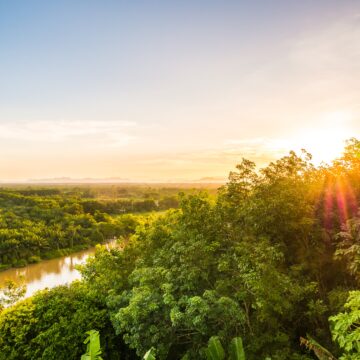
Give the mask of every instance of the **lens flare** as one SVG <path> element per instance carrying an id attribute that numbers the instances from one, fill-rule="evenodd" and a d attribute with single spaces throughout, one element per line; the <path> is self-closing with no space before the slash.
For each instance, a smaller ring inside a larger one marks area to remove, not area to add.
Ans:
<path id="1" fill-rule="evenodd" d="M 324 185 L 323 205 L 324 223 L 326 229 L 331 230 L 335 225 L 334 221 L 338 221 L 342 224 L 345 224 L 347 220 L 357 215 L 358 209 L 358 205 L 356 197 L 352 187 L 348 179 L 344 176 L 331 175 L 330 177 L 325 180 Z"/>

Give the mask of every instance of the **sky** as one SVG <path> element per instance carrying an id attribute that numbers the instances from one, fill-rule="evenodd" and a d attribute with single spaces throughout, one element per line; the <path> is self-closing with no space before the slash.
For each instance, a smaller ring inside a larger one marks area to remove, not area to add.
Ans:
<path id="1" fill-rule="evenodd" d="M 223 179 L 244 156 L 262 166 L 292 150 L 306 149 L 314 155 L 314 162 L 329 161 L 339 155 L 346 139 L 360 136 L 360 2 L 349 0 L 261 0 L 214 1 L 190 0 L 175 1 L 68 0 L 58 1 L 36 0 L 0 0 L 0 181 L 11 181 L 62 178 L 124 179 L 134 181 L 188 181 L 211 178 Z"/>

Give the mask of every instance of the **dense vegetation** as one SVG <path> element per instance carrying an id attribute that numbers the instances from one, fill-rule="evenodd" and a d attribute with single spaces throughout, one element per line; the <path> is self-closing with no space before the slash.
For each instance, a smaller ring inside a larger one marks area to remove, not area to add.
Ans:
<path id="1" fill-rule="evenodd" d="M 132 233 L 137 223 L 136 217 L 130 216 L 117 216 L 132 213 L 140 213 L 152 211 L 164 210 L 179 206 L 175 188 L 165 188 L 110 186 L 93 185 L 85 187 L 73 187 L 65 186 L 57 188 L 50 187 L 46 188 L 36 187 L 26 188 L 18 187 L 0 189 L 0 270 L 13 266 L 21 266 L 48 258 L 59 256 L 97 244 L 114 237 L 125 236 Z"/>
<path id="2" fill-rule="evenodd" d="M 82 269 L 83 282 L 43 292 L 4 311 L 0 317 L 0 359 L 78 359 L 85 349 L 83 343 L 85 331 L 95 329 L 100 332 L 104 359 L 135 359 L 142 356 L 151 348 L 155 349 L 157 359 L 205 359 L 209 339 L 216 335 L 226 350 L 235 336 L 242 338 L 247 359 L 297 360 L 304 359 L 360 359 L 360 223 L 359 205 L 360 197 L 360 142 L 354 139 L 349 142 L 343 157 L 329 166 L 313 167 L 309 153 L 289 154 L 258 172 L 252 162 L 244 159 L 229 176 L 229 182 L 220 189 L 216 198 L 207 194 L 181 195 L 180 209 L 170 210 L 153 221 L 140 223 L 124 250 L 100 248 Z"/>

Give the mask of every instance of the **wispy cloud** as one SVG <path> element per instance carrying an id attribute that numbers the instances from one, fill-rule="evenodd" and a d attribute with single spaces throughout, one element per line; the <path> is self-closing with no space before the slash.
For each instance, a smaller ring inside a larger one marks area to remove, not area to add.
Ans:
<path id="1" fill-rule="evenodd" d="M 164 169 L 191 172 L 201 177 L 201 174 L 216 175 L 221 175 L 225 176 L 235 165 L 241 162 L 242 158 L 247 158 L 256 162 L 259 166 L 263 166 L 277 157 L 287 153 L 288 149 L 285 145 L 283 146 L 279 141 L 272 139 L 248 138 L 250 139 L 232 139 L 226 140 L 223 144 L 213 148 L 204 149 L 191 152 L 182 152 L 163 154 L 157 156 L 145 157 L 138 160 L 138 162 L 146 167 L 150 166 L 154 166 L 158 169 Z"/>
<path id="2" fill-rule="evenodd" d="M 0 140 L 13 141 L 20 141 L 42 143 L 61 143 L 74 142 L 83 143 L 91 140 L 93 145 L 97 145 L 101 144 L 105 146 L 114 147 L 126 145 L 136 138 L 130 132 L 136 127 L 136 123 L 123 121 L 75 121 L 65 120 L 47 121 L 41 120 L 33 121 L 0 122 Z"/>

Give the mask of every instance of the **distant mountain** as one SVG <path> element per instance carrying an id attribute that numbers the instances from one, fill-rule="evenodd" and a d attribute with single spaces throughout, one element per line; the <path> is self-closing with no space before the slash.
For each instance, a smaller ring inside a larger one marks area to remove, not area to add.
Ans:
<path id="1" fill-rule="evenodd" d="M 33 179 L 29 179 L 25 182 L 32 183 L 60 184 L 63 183 L 122 183 L 131 182 L 131 180 L 126 178 L 115 177 L 103 178 L 90 178 L 92 177 L 84 178 L 80 178 L 62 177 L 59 177 L 55 178 Z"/>
<path id="2" fill-rule="evenodd" d="M 167 184 L 172 185 L 189 184 L 223 184 L 226 182 L 226 178 L 219 176 L 208 176 L 197 179 L 191 179 L 177 178 L 165 180 L 155 179 L 147 179 L 149 180 L 141 179 L 133 179 L 118 177 L 94 178 L 90 177 L 80 178 L 65 177 L 43 178 L 38 178 L 23 180 L 0 180 L 0 184 L 97 184 L 95 183 L 104 184 Z"/>

